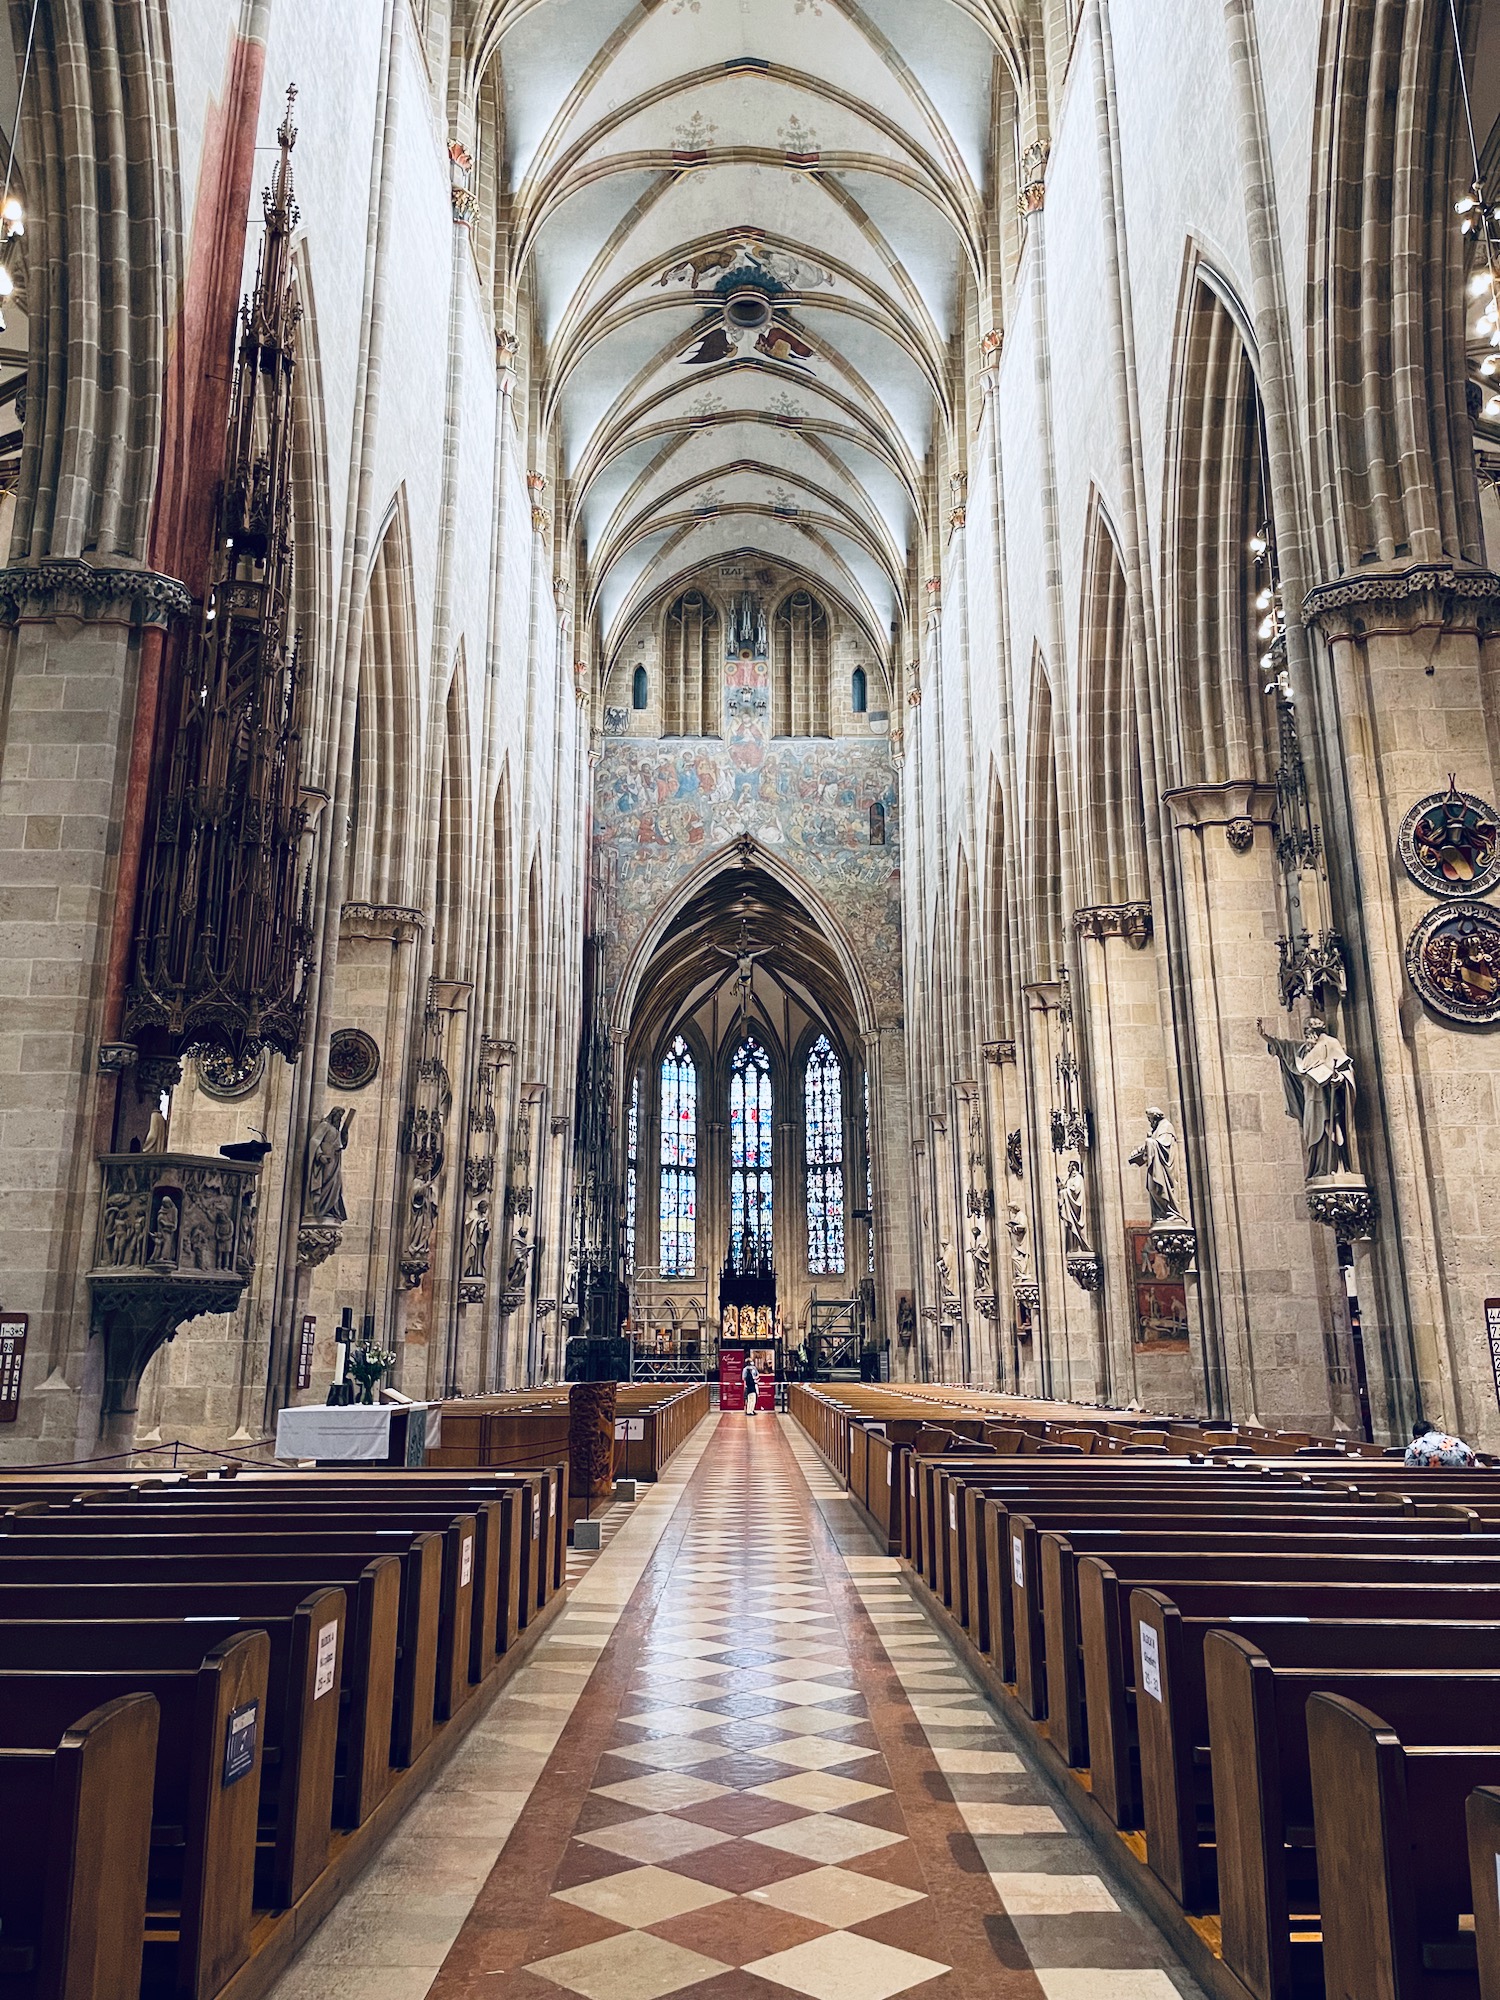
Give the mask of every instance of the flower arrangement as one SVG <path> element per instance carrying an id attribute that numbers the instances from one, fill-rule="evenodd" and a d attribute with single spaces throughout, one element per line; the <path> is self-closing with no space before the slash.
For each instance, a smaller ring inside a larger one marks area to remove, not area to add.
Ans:
<path id="1" fill-rule="evenodd" d="M 375 1390 L 383 1378 L 393 1370 L 396 1360 L 395 1352 L 371 1346 L 350 1349 L 346 1371 L 361 1387 L 360 1403 L 366 1405 L 373 1404 Z"/>

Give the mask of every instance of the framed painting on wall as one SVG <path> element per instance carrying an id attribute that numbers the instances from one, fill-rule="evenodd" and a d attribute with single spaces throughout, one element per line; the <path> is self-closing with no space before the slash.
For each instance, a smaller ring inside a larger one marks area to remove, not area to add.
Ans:
<path id="1" fill-rule="evenodd" d="M 1169 1263 L 1152 1244 L 1149 1224 L 1126 1224 L 1127 1249 L 1132 1280 L 1136 1324 L 1134 1342 L 1136 1349 L 1157 1352 L 1186 1351 L 1189 1338 L 1185 1280 L 1173 1271 Z"/>

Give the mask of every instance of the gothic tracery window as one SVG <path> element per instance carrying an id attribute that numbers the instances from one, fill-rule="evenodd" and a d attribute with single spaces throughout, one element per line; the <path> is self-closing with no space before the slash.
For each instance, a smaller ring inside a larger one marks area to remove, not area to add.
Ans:
<path id="1" fill-rule="evenodd" d="M 842 1078 L 839 1060 L 826 1033 L 820 1036 L 809 1051 L 805 1072 L 804 1106 L 807 1189 L 808 1271 L 813 1274 L 841 1274 L 845 1269 L 845 1213 Z"/>
<path id="2" fill-rule="evenodd" d="M 697 1088 L 696 1065 L 682 1036 L 675 1037 L 661 1064 L 661 1118 L 659 1222 L 660 1268 L 662 1277 L 692 1276 L 696 1262 L 696 1210 Z"/>
<path id="3" fill-rule="evenodd" d="M 625 1248 L 626 1272 L 632 1275 L 635 1269 L 638 1186 L 640 1076 L 638 1072 L 632 1079 L 627 1124 L 626 1145 Z"/>
<path id="4" fill-rule="evenodd" d="M 773 1264 L 772 1151 L 772 1093 L 769 1057 L 753 1036 L 742 1043 L 732 1059 L 730 1077 L 730 1152 L 731 1156 L 730 1217 L 730 1251 L 732 1268 L 739 1273 L 770 1273 Z"/>

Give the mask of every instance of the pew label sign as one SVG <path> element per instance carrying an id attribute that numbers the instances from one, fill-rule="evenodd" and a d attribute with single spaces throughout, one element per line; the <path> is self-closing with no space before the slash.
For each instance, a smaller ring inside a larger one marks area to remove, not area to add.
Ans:
<path id="1" fill-rule="evenodd" d="M 314 1688 L 314 1701 L 319 1700 L 333 1689 L 335 1678 L 338 1637 L 338 1624 L 336 1620 L 329 1622 L 320 1628 L 318 1636 Z"/>
<path id="2" fill-rule="evenodd" d="M 1500 1298 L 1489 1298 L 1484 1301 L 1485 1324 L 1496 1387 L 1497 1401 L 1500 1401 Z M 4 1322 L 0 1322 L 0 1334 L 3 1334 Z M 0 1421 L 4 1413 L 0 1412 Z"/>
<path id="3" fill-rule="evenodd" d="M 231 1712 L 227 1725 L 221 1785 L 226 1788 L 248 1775 L 255 1765 L 259 1701 L 252 1700 Z"/>
<path id="4" fill-rule="evenodd" d="M 462 1545 L 460 1587 L 465 1587 L 470 1584 L 473 1572 L 473 1557 L 474 1537 L 470 1535 L 463 1538 Z"/>
<path id="5" fill-rule="evenodd" d="M 0 1424 L 16 1422 L 18 1418 L 23 1369 L 30 1315 L 16 1313 L 0 1315 Z"/>
<path id="6" fill-rule="evenodd" d="M 1018 1538 L 1013 1537 L 1011 1543 L 1013 1577 L 1017 1586 L 1025 1588 L 1025 1571 L 1023 1546 Z"/>
<path id="7" fill-rule="evenodd" d="M 1162 1702 L 1162 1691 L 1158 1639 L 1155 1629 L 1143 1623 L 1138 1623 L 1142 1684 L 1149 1695 L 1158 1702 Z"/>

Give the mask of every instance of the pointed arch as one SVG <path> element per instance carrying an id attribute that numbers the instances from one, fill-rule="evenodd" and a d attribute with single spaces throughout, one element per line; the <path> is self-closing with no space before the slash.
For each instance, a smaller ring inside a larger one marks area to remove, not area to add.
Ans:
<path id="1" fill-rule="evenodd" d="M 1029 850 L 1029 892 L 1027 896 L 1029 980 L 1036 982 L 1053 981 L 1065 962 L 1064 903 L 1060 801 L 1054 733 L 1052 688 L 1040 650 L 1033 657 L 1027 745 L 1026 803 Z"/>
<path id="2" fill-rule="evenodd" d="M 697 1262 L 697 1176 L 699 1145 L 700 1079 L 698 1063 L 684 1035 L 677 1033 L 664 1051 L 659 1062 L 660 1120 L 658 1223 L 658 1264 L 662 1277 L 693 1276 Z"/>
<path id="3" fill-rule="evenodd" d="M 831 736 L 830 700 L 831 626 L 826 606 L 809 590 L 799 584 L 785 596 L 773 615 L 770 633 L 772 730 L 774 736 Z"/>
<path id="4" fill-rule="evenodd" d="M 1147 882 L 1140 754 L 1133 680 L 1126 577 L 1115 537 L 1096 493 L 1090 511 L 1085 550 L 1075 768 L 1079 794 L 1076 820 L 1080 831 L 1080 877 L 1083 900 L 1094 907 L 1145 900 Z"/>
<path id="5" fill-rule="evenodd" d="M 1314 132 L 1310 294 L 1327 305 L 1308 322 L 1315 425 L 1313 440 L 1329 577 L 1372 563 L 1484 561 L 1467 379 L 1464 239 L 1454 225 L 1450 197 L 1472 180 L 1450 1 L 1329 0 L 1325 7 Z M 1483 9 L 1475 5 L 1457 9 L 1472 60 Z"/>
<path id="6" fill-rule="evenodd" d="M 953 968 L 951 999 L 953 1026 L 952 1048 L 958 1076 L 972 1080 L 977 1073 L 978 1026 L 975 1001 L 974 959 L 975 947 L 970 869 L 967 852 L 960 842 L 955 877 Z"/>
<path id="7" fill-rule="evenodd" d="M 411 882 L 414 854 L 418 663 L 419 657 L 404 488 L 396 496 L 378 540 L 367 591 L 362 630 L 349 835 L 351 848 L 350 900 L 389 905 L 409 904 L 415 900 Z"/>
<path id="8" fill-rule="evenodd" d="M 766 1275 L 774 1263 L 774 1101 L 771 1058 L 760 1033 L 753 1027 L 746 1032 L 730 1058 L 728 1080 L 728 1112 L 730 1174 L 729 1205 L 729 1263 L 736 1275 Z"/>
<path id="9" fill-rule="evenodd" d="M 614 997 L 612 1026 L 628 1035 L 644 976 L 656 952 L 681 913 L 717 876 L 746 868 L 758 869 L 796 900 L 833 953 L 853 1006 L 857 1028 L 862 1036 L 878 1029 L 879 1019 L 870 987 L 850 938 L 826 901 L 784 860 L 748 835 L 717 850 L 683 875 L 673 890 L 663 897 L 632 948 Z"/>
<path id="10" fill-rule="evenodd" d="M 434 913 L 433 973 L 442 979 L 459 979 L 467 960 L 467 939 L 470 926 L 470 868 L 471 852 L 470 747 L 464 650 L 461 644 L 451 677 L 444 711 L 445 737 L 438 803 L 437 854 Z"/>
<path id="11" fill-rule="evenodd" d="M 843 1066 L 827 1032 L 822 1031 L 809 1047 L 803 1069 L 803 1133 L 806 1184 L 807 1264 L 811 1275 L 842 1275 L 846 1268 L 845 1117 L 846 1097 Z"/>
<path id="12" fill-rule="evenodd" d="M 1255 604 L 1262 585 L 1252 541 L 1264 536 L 1275 547 L 1267 485 L 1264 421 L 1254 367 L 1242 328 L 1243 321 L 1202 265 L 1191 264 L 1178 358 L 1169 493 L 1169 601 L 1172 611 L 1168 657 L 1174 785 L 1217 784 L 1268 777 L 1269 764 L 1264 703 L 1257 685 L 1262 644 L 1256 632 L 1265 611 Z"/>
<path id="13" fill-rule="evenodd" d="M 538 1078 L 545 1074 L 545 1059 L 547 1050 L 545 956 L 545 903 L 540 852 L 533 854 L 528 876 L 525 935 L 525 974 L 527 999 L 525 1029 L 522 1044 L 525 1076 Z"/>
<path id="14" fill-rule="evenodd" d="M 984 903 L 982 915 L 983 954 L 982 983 L 987 1005 L 986 1037 L 1003 1038 L 1008 1034 L 1010 981 L 1009 920 L 1006 897 L 1006 836 L 1005 799 L 994 757 L 990 761 L 984 854 Z"/>
<path id="15" fill-rule="evenodd" d="M 665 736 L 721 736 L 724 670 L 721 614 L 713 599 L 696 586 L 680 595 L 664 613 L 661 642 L 661 734 Z M 645 686 L 645 669 L 637 666 L 632 692 L 633 707 L 640 711 L 648 706 L 649 689 Z"/>
<path id="16" fill-rule="evenodd" d="M 514 1018 L 517 939 L 515 935 L 517 896 L 514 874 L 514 850 L 509 757 L 502 764 L 495 790 L 491 815 L 491 838 L 492 842 L 489 959 L 490 1012 L 494 1036 L 510 1039 L 519 1025 Z"/>

